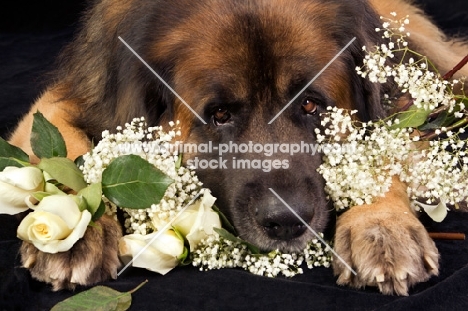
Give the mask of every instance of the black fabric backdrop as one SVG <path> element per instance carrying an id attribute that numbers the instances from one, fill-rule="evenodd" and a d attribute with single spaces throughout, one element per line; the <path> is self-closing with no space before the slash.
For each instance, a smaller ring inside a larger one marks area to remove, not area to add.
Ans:
<path id="1" fill-rule="evenodd" d="M 428 282 L 415 286 L 408 297 L 384 296 L 375 289 L 355 290 L 336 285 L 331 269 L 317 268 L 312 270 L 304 269 L 306 273 L 289 279 L 280 277 L 275 279 L 255 276 L 242 270 L 227 269 L 202 273 L 192 267 L 177 268 L 164 277 L 139 269 L 129 269 L 116 280 L 103 283 L 121 291 L 128 291 L 147 278 L 150 282 L 134 295 L 131 310 L 177 309 L 202 310 L 254 309 L 259 310 L 293 309 L 330 310 L 468 310 L 468 241 L 436 241 L 441 254 L 441 276 L 431 278 Z M 62 46 L 71 39 L 80 11 L 86 6 L 84 1 L 71 0 L 23 1 L 3 1 L 0 13 L 0 136 L 5 137 L 20 117 L 43 89 L 47 79 L 45 74 L 52 68 L 54 59 Z M 20 243 L 16 236 L 16 231 L 19 221 L 15 216 L 0 215 L 0 310 L 47 310 L 56 303 L 72 295 L 69 291 L 51 292 L 49 286 L 32 280 L 26 270 L 19 267 L 17 253 Z M 468 2 L 464 0 L 420 0 L 424 8 L 446 32 L 455 35 L 468 35 Z M 468 214 L 451 212 L 446 220 L 440 225 L 427 220 L 423 221 L 430 231 L 463 232 L 468 235 Z M 76 292 L 85 289 L 79 287 Z"/>

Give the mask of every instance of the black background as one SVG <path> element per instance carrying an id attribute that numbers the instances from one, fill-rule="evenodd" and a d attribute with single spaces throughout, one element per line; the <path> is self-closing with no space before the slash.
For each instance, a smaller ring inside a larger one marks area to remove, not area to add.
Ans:
<path id="1" fill-rule="evenodd" d="M 436 241 L 441 254 L 441 275 L 413 288 L 409 297 L 384 296 L 372 288 L 356 290 L 336 286 L 331 269 L 305 270 L 305 274 L 289 279 L 282 278 L 272 279 L 254 276 L 245 271 L 228 269 L 209 272 L 200 272 L 191 267 L 177 268 L 164 277 L 139 269 L 131 269 L 116 280 L 105 284 L 122 291 L 130 290 L 147 278 L 150 282 L 134 295 L 134 300 L 131 310 L 179 309 L 198 310 L 204 309 L 213 310 L 227 309 L 288 310 L 296 309 L 319 310 L 468 310 L 468 243 L 464 241 Z M 77 24 L 80 11 L 86 7 L 86 1 L 68 0 L 24 1 L 1 1 L 0 6 L 0 134 L 4 137 L 47 84 L 47 72 L 52 68 L 55 57 L 65 43 L 70 41 Z M 47 285 L 31 280 L 27 271 L 18 267 L 17 251 L 19 243 L 14 234 L 19 221 L 13 216 L 0 215 L 0 310 L 47 310 L 57 302 L 71 295 L 68 291 L 52 293 Z M 418 1 L 430 16 L 449 34 L 459 36 L 468 35 L 468 0 L 429 0 Z M 452 213 L 442 225 L 425 220 L 429 230 L 468 233 L 468 214 Z"/>

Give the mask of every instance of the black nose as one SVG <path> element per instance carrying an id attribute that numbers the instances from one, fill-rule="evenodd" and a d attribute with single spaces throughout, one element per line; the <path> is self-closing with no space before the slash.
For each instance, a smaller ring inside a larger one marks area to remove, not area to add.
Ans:
<path id="1" fill-rule="evenodd" d="M 283 223 L 273 222 L 263 225 L 269 237 L 273 239 L 284 240 L 290 240 L 296 238 L 300 236 L 305 232 L 306 228 L 305 224 L 300 223 L 296 223 L 291 225 Z"/>
<path id="2" fill-rule="evenodd" d="M 270 206 L 267 208 L 256 209 L 256 221 L 260 224 L 271 239 L 280 240 L 290 240 L 299 237 L 305 232 L 307 228 L 300 219 L 295 216 L 288 208 L 282 205 Z M 312 213 L 306 210 L 300 211 L 295 210 L 306 223 L 310 223 L 312 219 Z"/>

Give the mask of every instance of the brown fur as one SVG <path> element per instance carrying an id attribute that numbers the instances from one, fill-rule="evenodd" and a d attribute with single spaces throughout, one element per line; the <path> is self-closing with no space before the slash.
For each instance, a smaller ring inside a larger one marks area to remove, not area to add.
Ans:
<path id="1" fill-rule="evenodd" d="M 429 56 L 443 72 L 450 70 L 468 49 L 466 44 L 447 41 L 443 35 L 419 10 L 403 1 L 369 0 L 338 1 L 304 0 L 262 0 L 238 3 L 224 0 L 124 1 L 103 0 L 85 14 L 83 27 L 72 44 L 65 49 L 55 81 L 21 122 L 10 141 L 30 152 L 29 139 L 33 111 L 39 110 L 63 132 L 71 159 L 87 151 L 91 140 L 99 140 L 101 131 L 121 125 L 135 117 L 145 116 L 150 124 L 164 124 L 170 120 L 181 120 L 184 141 L 190 143 L 235 140 L 240 142 L 253 141 L 260 143 L 314 141 L 314 128 L 321 125 L 316 117 L 304 115 L 299 102 L 295 103 L 270 126 L 266 123 L 355 35 L 356 41 L 313 84 L 312 88 L 299 101 L 309 96 L 319 103 L 319 113 L 328 105 L 357 109 L 362 120 L 375 119 L 386 115 L 381 103 L 381 94 L 392 91 L 392 85 L 381 86 L 364 81 L 353 70 L 362 61 L 363 53 L 360 47 L 377 45 L 381 39 L 373 30 L 381 24 L 377 16 L 396 11 L 400 17 L 409 14 L 411 22 L 408 28 L 414 48 Z M 411 285 L 427 280 L 431 274 L 438 274 L 438 252 L 422 225 L 411 212 L 404 185 L 396 179 L 389 193 L 372 205 L 354 207 L 339 217 L 335 239 L 336 251 L 359 273 L 355 277 L 337 260 L 333 263 L 339 284 L 357 287 L 378 286 L 383 293 L 405 295 Z M 318 231 L 324 230 L 329 219 L 333 217 L 323 189 L 323 180 L 315 170 L 322 160 L 317 156 L 288 158 L 292 163 L 289 171 L 276 171 L 269 174 L 240 171 L 198 171 L 200 178 L 215 194 L 242 237 L 266 249 L 298 250 L 313 236 L 308 232 L 288 238 L 275 236 L 276 221 L 291 220 L 268 192 L 268 187 L 273 187 Z M 26 242 L 21 249 L 23 263 L 37 279 L 52 283 L 56 290 L 76 284 L 89 284 L 114 276 L 118 263 L 116 255 L 118 234 L 115 223 L 107 219 L 101 221 L 103 232 L 91 228 L 69 253 L 52 255 L 40 253 Z M 204 125 L 149 72 L 116 38 L 120 35 L 209 123 Z M 213 110 L 226 106 L 232 113 L 232 122 L 219 127 L 213 125 Z M 185 161 L 201 154 L 184 154 Z M 467 75 L 468 68 L 460 73 Z"/>
<path id="2" fill-rule="evenodd" d="M 95 226 L 88 228 L 83 238 L 78 241 L 69 252 L 51 254 L 38 251 L 33 244 L 26 242 L 23 243 L 20 250 L 23 266 L 29 269 L 32 276 L 40 281 L 50 283 L 55 291 L 66 288 L 73 289 L 78 285 L 91 285 L 106 279 L 117 277 L 117 269 L 120 265 L 116 246 L 122 234 L 120 226 L 116 222 L 116 221 L 108 216 L 103 216 L 97 221 Z"/>
<path id="3" fill-rule="evenodd" d="M 355 206 L 338 219 L 335 237 L 335 251 L 349 264 L 360 272 L 355 276 L 338 259 L 333 261 L 334 272 L 338 277 L 337 283 L 341 285 L 350 285 L 354 287 L 377 286 L 383 294 L 390 294 L 407 295 L 409 287 L 419 282 L 426 281 L 432 275 L 438 275 L 438 252 L 434 242 L 430 237 L 409 206 L 406 191 L 406 186 L 394 177 L 392 186 L 388 193 L 382 198 L 377 199 L 375 203 L 369 205 Z"/>

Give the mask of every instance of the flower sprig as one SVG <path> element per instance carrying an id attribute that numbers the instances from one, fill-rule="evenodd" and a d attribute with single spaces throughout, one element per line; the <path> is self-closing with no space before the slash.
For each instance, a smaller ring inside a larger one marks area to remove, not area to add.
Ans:
<path id="1" fill-rule="evenodd" d="M 157 219 L 161 222 L 167 222 L 177 214 L 201 189 L 202 184 L 192 170 L 180 165 L 181 156 L 178 152 L 177 144 L 175 140 L 180 134 L 178 123 L 170 122 L 170 129 L 167 133 L 161 126 L 155 127 L 147 127 L 144 118 L 136 118 L 131 122 L 126 124 L 123 128 L 119 126 L 114 134 L 107 131 L 103 132 L 101 141 L 88 153 L 83 156 L 83 163 L 80 167 L 88 183 L 101 181 L 103 172 L 113 160 L 124 155 L 132 154 L 140 157 L 161 171 L 173 180 L 158 203 L 149 204 L 139 209 L 124 208 L 126 215 L 125 226 L 127 234 L 139 234 L 144 235 L 155 231 L 152 219 Z M 115 212 L 116 207 L 112 208 Z"/>
<path id="2" fill-rule="evenodd" d="M 410 49 L 406 39 L 410 34 L 405 32 L 405 27 L 410 22 L 407 16 L 400 20 L 384 19 L 383 27 L 376 29 L 388 43 L 367 51 L 362 67 L 356 67 L 358 74 L 374 83 L 395 82 L 401 93 L 389 109 L 390 116 L 382 120 L 366 122 L 358 122 L 351 116 L 356 112 L 330 107 L 328 112 L 322 115 L 322 125 L 325 130 L 316 129 L 319 142 L 346 144 L 348 148 L 330 148 L 324 150 L 324 161 L 319 170 L 327 182 L 326 189 L 338 209 L 348 208 L 356 205 L 369 204 L 387 192 L 395 175 L 409 186 L 407 191 L 415 210 L 424 209 L 434 220 L 441 221 L 447 213 L 447 204 L 457 207 L 461 203 L 465 203 L 468 197 L 468 158 L 465 150 L 467 142 L 462 136 L 468 123 L 467 112 L 464 106 L 468 100 L 464 92 L 465 78 L 449 81 L 455 72 L 441 76 L 428 58 Z M 401 105 L 401 100 L 406 93 L 408 97 L 407 103 Z M 457 67 L 458 71 L 466 62 L 465 58 Z M 392 101 L 391 97 L 386 93 L 385 100 Z"/>
<path id="3" fill-rule="evenodd" d="M 287 277 L 292 277 L 303 272 L 301 266 L 305 263 L 307 268 L 311 269 L 317 267 L 330 267 L 332 258 L 331 254 L 328 249 L 324 249 L 321 243 L 316 239 L 312 240 L 302 252 L 290 253 L 282 253 L 278 249 L 264 254 L 253 251 L 244 243 L 222 237 L 217 238 L 210 236 L 206 239 L 202 240 L 198 249 L 191 254 L 193 266 L 197 267 L 202 271 L 212 270 L 226 268 L 241 268 L 257 275 L 269 277 L 276 277 L 280 275 Z"/>

